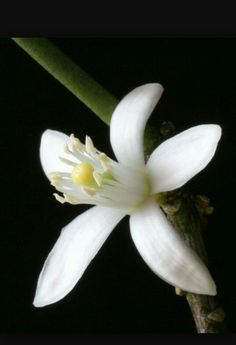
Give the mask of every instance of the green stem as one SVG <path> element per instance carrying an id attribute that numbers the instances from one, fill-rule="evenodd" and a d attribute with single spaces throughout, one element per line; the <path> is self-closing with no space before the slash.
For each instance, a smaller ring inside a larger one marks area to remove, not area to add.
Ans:
<path id="1" fill-rule="evenodd" d="M 13 38 L 14 42 L 18 44 L 23 49 L 56 79 L 78 98 L 104 122 L 109 125 L 110 121 L 111 115 L 118 102 L 118 100 L 93 79 L 83 70 L 48 40 L 44 38 Z"/>
<path id="2" fill-rule="evenodd" d="M 104 122 L 108 125 L 110 124 L 111 117 L 114 110 L 118 103 L 118 100 L 90 76 L 81 68 L 50 42 L 48 39 L 42 38 L 12 38 L 15 43 L 16 43 L 24 50 L 38 63 L 73 94 L 99 117 Z M 156 147 L 159 141 L 159 135 L 156 129 L 148 125 L 145 131 L 145 148 L 147 152 L 151 150 L 151 148 Z"/>

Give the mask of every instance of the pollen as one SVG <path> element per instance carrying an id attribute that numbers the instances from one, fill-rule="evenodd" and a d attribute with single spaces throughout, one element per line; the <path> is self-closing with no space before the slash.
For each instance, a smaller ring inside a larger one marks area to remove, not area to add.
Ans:
<path id="1" fill-rule="evenodd" d="M 71 175 L 73 183 L 77 185 L 94 186 L 94 183 L 96 186 L 96 182 L 93 177 L 94 169 L 92 165 L 86 162 L 84 162 L 76 165 L 73 169 Z"/>

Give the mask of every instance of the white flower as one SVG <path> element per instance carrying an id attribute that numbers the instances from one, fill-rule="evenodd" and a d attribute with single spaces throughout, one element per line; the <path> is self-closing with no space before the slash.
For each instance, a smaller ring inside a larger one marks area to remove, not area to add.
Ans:
<path id="1" fill-rule="evenodd" d="M 41 163 L 46 174 L 56 188 L 62 195 L 55 194 L 57 200 L 74 204 L 84 203 L 96 205 L 77 217 L 63 229 L 57 241 L 46 260 L 38 281 L 34 305 L 40 307 L 53 303 L 61 299 L 72 290 L 113 229 L 123 217 L 130 214 L 130 228 L 132 238 L 140 254 L 151 270 L 170 284 L 189 292 L 212 295 L 216 295 L 216 287 L 206 267 L 194 252 L 190 249 L 168 221 L 155 199 L 157 193 L 173 190 L 180 187 L 205 167 L 213 157 L 221 134 L 221 128 L 215 124 L 197 126 L 189 129 L 164 142 L 155 149 L 145 165 L 143 150 L 143 138 L 145 125 L 150 115 L 161 96 L 163 89 L 160 84 L 147 84 L 133 90 L 119 103 L 112 116 L 110 131 L 110 141 L 118 162 L 109 158 L 95 148 L 90 138 L 86 137 L 85 145 L 72 135 L 69 137 L 57 131 L 47 130 L 42 135 L 40 150 Z"/>

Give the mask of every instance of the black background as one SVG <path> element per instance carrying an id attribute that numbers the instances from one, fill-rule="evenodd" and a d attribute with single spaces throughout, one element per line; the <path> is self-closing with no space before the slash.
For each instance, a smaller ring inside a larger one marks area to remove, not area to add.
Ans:
<path id="1" fill-rule="evenodd" d="M 48 128 L 74 133 L 82 140 L 86 134 L 91 136 L 99 149 L 112 156 L 109 140 L 109 129 L 87 108 L 8 38 L 0 40 L 0 55 L 1 153 L 1 203 L 2 207 L 1 246 L 1 333 L 13 333 L 122 334 L 142 334 L 195 332 L 194 325 L 189 308 L 184 299 L 175 295 L 174 289 L 154 275 L 144 263 L 135 248 L 130 237 L 127 219 L 123 220 L 111 235 L 72 292 L 60 302 L 38 310 L 32 306 L 37 279 L 45 258 L 59 235 L 60 229 L 86 208 L 82 206 L 60 205 L 52 196 L 53 189 L 49 184 L 40 166 L 38 151 L 41 133 Z M 209 224 L 204 236 L 209 256 L 209 267 L 218 287 L 218 299 L 226 311 L 228 328 L 235 332 L 236 285 L 235 280 L 235 231 L 233 223 L 235 208 L 234 195 L 235 159 L 236 71 L 236 39 L 134 39 L 58 39 L 52 41 L 119 99 L 135 87 L 148 82 L 160 82 L 165 87 L 165 91 L 150 120 L 158 129 L 163 120 L 172 120 L 178 132 L 194 125 L 205 123 L 217 123 L 223 127 L 223 136 L 214 159 L 205 170 L 188 183 L 192 190 L 210 196 L 215 212 L 209 219 Z"/>

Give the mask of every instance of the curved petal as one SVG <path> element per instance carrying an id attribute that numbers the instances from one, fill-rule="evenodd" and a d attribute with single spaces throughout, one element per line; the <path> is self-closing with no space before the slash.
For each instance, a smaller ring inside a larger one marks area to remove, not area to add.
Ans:
<path id="1" fill-rule="evenodd" d="M 147 163 L 146 167 L 150 177 L 152 189 L 152 193 L 155 193 L 173 190 L 180 187 L 203 169 L 210 161 L 214 155 L 217 147 L 217 144 L 221 136 L 221 127 L 217 125 L 212 124 L 210 125 L 200 125 L 189 129 L 167 140 L 157 147 L 151 155 Z"/>
<path id="2" fill-rule="evenodd" d="M 70 292 L 81 277 L 87 267 L 111 232 L 120 220 L 124 217 L 124 213 L 120 210 L 97 206 L 93 207 L 76 218 L 63 229 L 60 236 L 46 260 L 38 280 L 36 295 L 33 303 L 35 307 L 40 307 L 57 302 Z"/>
<path id="3" fill-rule="evenodd" d="M 64 151 L 65 145 L 69 137 L 65 134 L 61 132 L 47 129 L 41 136 L 40 151 L 40 159 L 43 169 L 45 173 L 48 178 L 50 173 L 55 171 L 64 172 L 71 172 L 71 167 L 67 164 L 63 163 L 58 157 L 64 157 L 71 160 L 71 156 Z"/>
<path id="4" fill-rule="evenodd" d="M 110 139 L 112 147 L 118 161 L 126 165 L 136 167 L 144 166 L 143 139 L 145 125 L 155 106 L 159 100 L 163 91 L 163 87 L 160 84 L 155 83 L 151 84 L 146 84 L 136 88 L 123 98 L 116 108 L 112 116 L 110 128 Z"/>
<path id="5" fill-rule="evenodd" d="M 159 276 L 170 284 L 190 292 L 201 294 L 216 295 L 216 287 L 206 267 L 193 251 L 185 244 L 183 240 L 168 221 L 160 208 L 153 202 L 148 202 L 141 208 L 132 213 L 130 218 L 131 234 L 134 242 L 140 254 L 149 267 Z"/>

